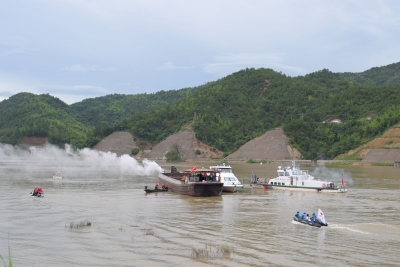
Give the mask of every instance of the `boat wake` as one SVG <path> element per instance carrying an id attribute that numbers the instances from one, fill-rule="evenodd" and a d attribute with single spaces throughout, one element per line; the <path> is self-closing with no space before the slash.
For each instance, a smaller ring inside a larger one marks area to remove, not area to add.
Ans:
<path id="1" fill-rule="evenodd" d="M 336 229 L 341 229 L 356 233 L 368 235 L 370 235 L 387 236 L 393 238 L 400 238 L 400 226 L 396 225 L 381 223 L 360 223 L 358 224 L 334 224 L 330 225 L 331 228 Z"/>

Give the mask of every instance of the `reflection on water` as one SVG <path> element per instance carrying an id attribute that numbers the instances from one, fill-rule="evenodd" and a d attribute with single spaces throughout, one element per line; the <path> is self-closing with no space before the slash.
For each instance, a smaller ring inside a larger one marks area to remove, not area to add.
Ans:
<path id="1" fill-rule="evenodd" d="M 25 159 L 13 160 L 0 159 L 0 189 L 3 193 L 0 203 L 2 214 L 0 221 L 0 255 L 7 258 L 9 242 L 14 266 L 243 266 L 396 266 L 400 264 L 400 233 L 398 191 L 400 187 L 400 170 L 392 167 L 362 167 L 344 166 L 338 167 L 320 166 L 326 170 L 316 178 L 333 180 L 327 175 L 346 174 L 345 179 L 351 183 L 348 194 L 325 194 L 309 192 L 279 191 L 247 188 L 234 194 L 228 193 L 216 198 L 197 198 L 166 192 L 146 194 L 143 189 L 145 185 L 151 185 L 158 181 L 156 175 L 139 175 L 110 168 L 99 170 L 89 169 L 79 161 L 72 161 L 62 166 L 33 162 Z M 233 162 L 231 164 L 236 175 L 245 185 L 249 185 L 251 171 L 261 177 L 275 177 L 277 166 L 285 163 L 252 164 Z M 316 228 L 292 223 L 292 218 L 296 211 L 316 212 L 319 207 L 324 211 L 329 227 Z M 229 247 L 231 252 L 227 257 L 196 258 L 191 257 L 193 249 L 201 249 L 207 246 L 214 248 Z M 36 186 L 44 187 L 45 195 L 43 199 L 31 198 L 28 193 Z M 83 220 L 90 220 L 93 226 L 73 230 L 68 227 L 71 222 L 77 223 Z M 195 165 L 207 167 L 216 163 L 204 162 L 175 164 L 179 168 L 190 168 Z M 66 177 L 61 181 L 55 181 L 51 178 L 53 171 L 61 171 Z M 316 167 L 304 164 L 303 168 L 314 172 Z M 169 163 L 159 162 L 162 168 L 169 169 Z"/>

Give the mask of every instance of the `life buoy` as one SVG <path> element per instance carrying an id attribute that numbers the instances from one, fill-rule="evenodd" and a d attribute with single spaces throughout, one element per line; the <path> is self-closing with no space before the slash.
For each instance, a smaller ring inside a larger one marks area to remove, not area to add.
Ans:
<path id="1" fill-rule="evenodd" d="M 326 188 L 326 184 L 324 182 L 322 185 L 323 188 Z"/>

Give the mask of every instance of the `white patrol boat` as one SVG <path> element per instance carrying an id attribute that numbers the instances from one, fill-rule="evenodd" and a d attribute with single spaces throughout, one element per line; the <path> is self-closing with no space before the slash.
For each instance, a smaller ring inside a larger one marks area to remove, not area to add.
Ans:
<path id="1" fill-rule="evenodd" d="M 322 181 L 314 179 L 314 176 L 311 175 L 306 171 L 300 169 L 295 165 L 295 161 L 292 161 L 292 168 L 290 167 L 283 168 L 279 166 L 277 171 L 278 173 L 278 177 L 271 179 L 267 180 L 267 184 L 264 184 L 264 187 L 268 185 L 268 188 L 278 189 L 293 190 L 315 191 L 322 192 L 328 192 L 343 193 L 348 191 L 347 186 L 344 182 L 343 176 L 341 183 L 337 183 L 326 181 Z"/>
<path id="2" fill-rule="evenodd" d="M 225 165 L 225 163 L 224 163 L 220 165 L 210 166 L 210 169 L 216 170 L 220 172 L 220 177 L 216 178 L 221 180 L 219 182 L 223 183 L 223 191 L 226 192 L 231 192 L 231 193 L 235 192 L 239 189 L 243 189 L 243 185 L 232 172 L 232 167 L 229 165 Z"/>

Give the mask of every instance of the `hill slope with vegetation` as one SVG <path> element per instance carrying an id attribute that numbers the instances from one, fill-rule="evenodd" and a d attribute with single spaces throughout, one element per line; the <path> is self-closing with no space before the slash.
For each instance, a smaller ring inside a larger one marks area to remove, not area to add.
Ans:
<path id="1" fill-rule="evenodd" d="M 0 103 L 0 142 L 4 143 L 15 144 L 27 137 L 47 137 L 50 143 L 63 146 L 66 142 L 80 148 L 85 147 L 92 147 L 101 140 L 93 136 L 94 127 L 100 125 L 111 125 L 125 118 L 130 117 L 136 113 L 149 111 L 153 109 L 170 105 L 194 93 L 198 88 L 194 88 L 185 88 L 180 90 L 162 91 L 152 94 L 126 95 L 121 95 L 115 94 L 97 98 L 87 99 L 69 106 L 59 99 L 47 94 L 40 95 L 36 95 L 29 93 L 19 93 Z M 112 133 L 113 131 L 100 133 L 104 136 Z"/>
<path id="2" fill-rule="evenodd" d="M 130 117 L 138 113 L 144 112 L 148 112 L 154 109 L 168 106 L 178 101 L 191 95 L 198 90 L 198 86 L 194 88 L 185 88 L 180 90 L 160 91 L 156 93 L 150 94 L 125 95 L 121 94 L 114 94 L 101 97 L 86 99 L 80 102 L 75 103 L 70 106 L 76 113 L 80 114 L 83 124 L 90 126 L 95 126 L 109 124 L 113 124 L 119 121 Z"/>
<path id="3" fill-rule="evenodd" d="M 47 94 L 37 95 L 30 93 L 19 93 L 11 97 L 7 100 L 0 102 L 0 142 L 3 143 L 15 144 L 25 137 L 47 137 L 49 141 L 54 144 L 61 145 L 68 143 L 80 148 L 85 145 L 87 140 L 87 136 L 89 129 L 81 123 L 79 117 L 75 112 L 71 110 L 69 106 L 57 98 Z"/>
<path id="4" fill-rule="evenodd" d="M 134 136 L 156 143 L 162 141 L 188 123 L 193 123 L 193 128 L 199 140 L 222 151 L 227 155 L 235 151 L 243 144 L 271 129 L 282 126 L 289 138 L 291 145 L 298 149 L 305 158 L 312 159 L 332 158 L 372 139 L 400 120 L 400 86 L 367 86 L 354 83 L 328 70 L 324 70 L 301 77 L 291 78 L 270 69 L 246 69 L 204 86 L 193 95 L 171 106 L 136 115 L 113 126 L 114 129 L 130 131 Z M 341 118 L 344 123 L 322 123 L 326 118 Z M 366 116 L 371 113 L 377 114 L 374 118 L 368 120 Z"/>
<path id="5" fill-rule="evenodd" d="M 375 67 L 363 72 L 359 73 L 353 73 L 349 72 L 339 73 L 338 74 L 343 77 L 350 81 L 352 81 L 361 84 L 375 86 L 395 86 L 400 84 L 400 62 L 395 63 L 385 66 L 379 67 Z"/>
<path id="6" fill-rule="evenodd" d="M 172 92 L 160 92 L 155 94 L 130 96 L 122 95 L 112 95 L 83 101 L 70 106 L 55 98 L 47 95 L 18 94 L 0 103 L 0 112 L 7 115 L 0 118 L 0 142 L 13 143 L 26 136 L 48 136 L 50 142 L 57 144 L 69 142 L 78 147 L 93 146 L 103 138 L 114 132 L 128 131 L 141 141 L 156 144 L 190 124 L 198 140 L 214 148 L 224 152 L 225 156 L 231 154 L 244 144 L 272 129 L 282 127 L 289 139 L 289 143 L 307 159 L 331 159 L 373 139 L 400 121 L 400 85 L 393 82 L 393 85 L 370 85 L 358 82 L 349 76 L 333 73 L 326 69 L 303 76 L 293 78 L 270 69 L 260 69 L 245 69 L 213 82 L 194 88 L 184 89 Z M 388 74 L 387 67 L 372 69 L 374 73 L 374 81 L 385 79 L 395 81 L 398 74 L 397 68 L 390 67 L 394 71 Z M 341 123 L 328 123 L 334 119 Z"/>

